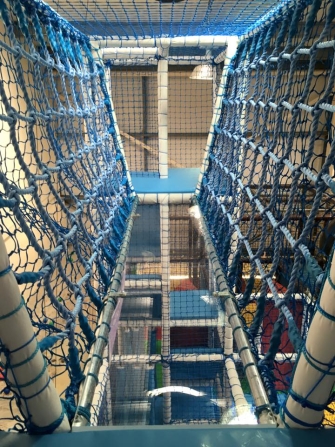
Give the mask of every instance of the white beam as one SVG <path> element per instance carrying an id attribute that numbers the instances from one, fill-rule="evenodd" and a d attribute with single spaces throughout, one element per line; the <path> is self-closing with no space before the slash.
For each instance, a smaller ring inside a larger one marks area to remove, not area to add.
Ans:
<path id="1" fill-rule="evenodd" d="M 184 320 L 180 319 L 180 320 L 175 319 L 170 321 L 170 327 L 216 327 L 220 324 L 218 319 L 190 319 Z M 162 326 L 162 321 L 159 319 L 137 319 L 135 320 L 131 319 L 126 320 L 121 320 L 119 323 L 119 327 L 137 328 L 142 327 L 158 327 Z"/>
<path id="2" fill-rule="evenodd" d="M 160 178 L 168 178 L 168 64 L 167 60 L 161 59 L 158 62 L 157 72 L 158 90 L 158 134 L 159 156 L 159 168 Z"/>
<path id="3" fill-rule="evenodd" d="M 194 195 L 194 193 L 138 193 L 139 202 L 142 204 L 156 204 L 160 203 L 179 204 L 189 204 L 191 199 Z"/>
<path id="4" fill-rule="evenodd" d="M 105 59 L 111 58 L 116 59 L 132 59 L 143 58 L 141 59 L 153 58 L 158 55 L 158 51 L 159 51 L 157 47 L 150 48 L 150 47 L 146 48 L 128 47 L 111 47 L 109 48 L 104 48 L 100 49 L 102 58 Z"/>
<path id="5" fill-rule="evenodd" d="M 227 356 L 223 354 L 210 353 L 202 354 L 170 354 L 168 357 L 169 361 L 174 362 L 222 362 L 226 360 Z M 150 355 L 113 355 L 110 359 L 111 362 L 118 363 L 137 364 L 156 363 L 160 363 L 162 360 L 162 356 L 159 354 L 152 354 Z M 297 354 L 293 353 L 287 354 L 277 353 L 275 359 L 278 362 L 296 362 Z M 239 362 L 241 360 L 238 354 L 234 353 L 232 356 L 233 360 Z"/>
<path id="6" fill-rule="evenodd" d="M 101 38 L 97 37 L 91 38 L 91 42 L 94 47 L 104 48 L 117 47 L 160 47 L 165 49 L 171 47 L 190 47 L 213 48 L 226 46 L 228 39 L 232 36 L 181 36 L 183 37 L 163 38 L 127 39 L 121 39 L 116 37 L 112 39 Z"/>
<path id="7" fill-rule="evenodd" d="M 112 65 L 115 66 L 139 66 L 158 65 L 158 59 L 151 57 L 144 58 L 136 57 L 132 58 L 120 57 L 114 58 L 111 52 L 111 56 L 106 55 L 103 59 L 111 59 Z M 212 63 L 213 59 L 206 56 L 171 56 L 167 58 L 169 65 L 198 65 L 202 63 Z M 172 76 L 176 75 L 173 72 Z M 136 59 L 136 65 L 134 60 L 134 59 Z M 109 51 L 114 49 L 108 49 Z M 171 76 L 171 73 L 168 75 Z"/>

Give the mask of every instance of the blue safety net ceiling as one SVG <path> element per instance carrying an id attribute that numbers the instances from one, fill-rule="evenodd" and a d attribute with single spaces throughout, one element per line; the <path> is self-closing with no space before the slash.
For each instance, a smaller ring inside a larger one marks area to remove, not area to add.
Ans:
<path id="1" fill-rule="evenodd" d="M 141 38 L 145 37 L 205 35 L 241 35 L 261 23 L 279 7 L 288 3 L 288 0 L 262 0 L 258 1 L 252 0 L 231 0 L 227 1 L 215 0 L 175 0 L 170 2 L 155 0 L 113 0 L 107 2 L 103 0 L 84 1 L 78 0 L 52 0 L 47 2 L 63 17 L 79 30 L 88 35 L 95 37 L 131 37 Z"/>

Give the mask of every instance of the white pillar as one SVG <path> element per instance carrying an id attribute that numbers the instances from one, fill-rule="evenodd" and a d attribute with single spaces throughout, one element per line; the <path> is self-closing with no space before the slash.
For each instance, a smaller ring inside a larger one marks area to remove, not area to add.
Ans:
<path id="1" fill-rule="evenodd" d="M 8 351 L 7 359 L 2 358 L 3 362 L 8 362 L 7 379 L 11 383 L 11 387 L 20 398 L 18 405 L 22 413 L 29 421 L 32 426 L 27 428 L 30 434 L 48 432 L 70 432 L 70 427 L 67 416 L 63 411 L 60 399 L 52 381 L 49 376 L 46 361 L 38 347 L 38 343 L 35 337 L 34 332 L 28 312 L 22 297 L 15 277 L 9 266 L 9 261 L 2 235 L 0 234 L 0 279 L 1 298 L 0 303 L 0 338 L 3 345 Z"/>
<path id="2" fill-rule="evenodd" d="M 160 178 L 168 178 L 168 61 L 165 59 L 160 59 L 158 62 L 157 76 L 158 82 L 158 131 L 159 153 L 159 170 Z"/>
<path id="3" fill-rule="evenodd" d="M 170 291 L 170 255 L 169 232 L 169 206 L 166 202 L 160 205 L 160 229 L 161 251 L 162 281 L 162 331 L 161 354 L 163 358 L 170 356 L 170 299 L 169 295 Z M 169 424 L 171 420 L 171 393 L 164 393 L 163 400 L 163 421 L 165 424 Z M 171 385 L 170 368 L 170 364 L 163 364 L 163 387 L 167 387 Z"/>
<path id="4" fill-rule="evenodd" d="M 285 425 L 294 428 L 314 428 L 320 426 L 328 400 L 334 385 L 335 365 L 335 347 L 334 343 L 335 337 L 335 257 L 333 253 L 330 270 L 328 274 L 322 290 L 321 297 L 310 325 L 306 341 L 306 348 L 303 349 L 298 358 L 293 378 L 291 389 L 287 400 L 283 407 L 280 421 L 280 425 Z"/>

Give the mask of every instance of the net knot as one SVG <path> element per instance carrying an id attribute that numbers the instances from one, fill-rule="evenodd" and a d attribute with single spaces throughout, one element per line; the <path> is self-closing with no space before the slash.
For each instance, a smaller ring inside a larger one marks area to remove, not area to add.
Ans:
<path id="1" fill-rule="evenodd" d="M 172 356 L 170 355 L 161 355 L 161 363 L 163 368 L 165 368 L 169 367 L 172 361 Z"/>

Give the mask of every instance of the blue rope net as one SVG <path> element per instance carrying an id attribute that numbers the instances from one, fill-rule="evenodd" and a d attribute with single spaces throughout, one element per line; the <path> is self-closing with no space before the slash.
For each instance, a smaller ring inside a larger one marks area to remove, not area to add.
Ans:
<path id="1" fill-rule="evenodd" d="M 334 118 L 334 13 L 334 1 L 297 1 L 285 14 L 277 15 L 270 21 L 247 35 L 239 44 L 236 55 L 230 62 L 220 118 L 215 130 L 214 142 L 208 155 L 208 168 L 204 176 L 199 194 L 199 201 L 229 285 L 237 294 L 239 307 L 246 323 L 245 328 L 259 362 L 259 368 L 274 408 L 278 411 L 278 396 L 288 391 L 297 353 L 305 338 L 320 290 L 326 266 L 334 241 Z M 335 423 L 329 412 L 324 423 Z"/>
<path id="2" fill-rule="evenodd" d="M 122 37 L 133 37 L 137 38 L 167 36 L 232 35 L 242 35 L 249 27 L 253 28 L 266 20 L 278 9 L 285 7 L 291 1 L 287 0 L 263 0 L 257 3 L 251 0 L 224 2 L 193 0 L 170 0 L 172 2 L 140 0 L 110 2 L 104 3 L 97 0 L 92 1 L 88 4 L 79 0 L 52 0 L 48 3 L 63 17 L 82 32 L 95 38 Z"/>
<path id="3" fill-rule="evenodd" d="M 71 420 L 74 412 L 75 399 L 84 376 L 83 371 L 89 349 L 95 339 L 95 331 L 113 271 L 132 204 L 131 189 L 122 152 L 116 137 L 103 66 L 95 62 L 87 38 L 39 1 L 0 1 L 0 55 L 1 61 L 0 102 L 1 143 L 0 205 L 1 209 L 0 226 L 10 259 L 50 374 L 63 398 L 65 407 Z M 24 429 L 25 421 L 19 411 L 22 404 L 22 396 L 13 390 L 5 375 L 10 367 L 6 346 L 1 346 L 2 372 L 4 379 L 1 386 L 1 396 L 6 403 L 1 404 L 4 429 L 16 421 L 18 429 Z M 5 408 L 8 404 L 8 418 Z"/>
<path id="4" fill-rule="evenodd" d="M 1 79 L 0 86 L 1 156 L 0 225 L 13 268 L 50 372 L 64 400 L 64 407 L 72 420 L 85 364 L 95 333 L 132 205 L 132 189 L 114 119 L 103 63 L 95 61 L 88 39 L 208 35 L 245 35 L 229 65 L 222 108 L 198 198 L 229 286 L 234 291 L 246 331 L 274 412 L 288 392 L 297 354 L 306 336 L 334 241 L 334 64 L 334 2 L 326 0 L 221 2 L 174 1 L 170 3 L 141 1 L 109 3 L 60 0 L 50 2 L 51 8 L 39 0 L 1 0 L 0 9 L 2 20 L 0 28 Z M 128 262 L 126 284 L 133 296 L 126 299 L 111 357 L 104 354 L 97 399 L 92 409 L 92 422 L 99 424 L 219 423 L 232 421 L 235 410 L 223 355 L 225 332 L 217 303 L 213 298 L 214 286 L 201 239 L 184 208 L 170 206 L 169 272 L 191 281 L 179 286 L 170 277 L 170 304 L 163 300 L 161 242 L 157 236 L 162 219 L 153 209 L 143 211 L 146 240 L 141 233 L 132 241 Z M 120 117 L 121 131 L 131 170 L 157 173 L 156 112 L 146 120 L 143 113 L 150 100 L 156 108 L 155 62 L 133 60 L 127 69 L 109 61 L 112 94 Z M 197 87 L 198 98 L 203 98 L 199 122 L 189 113 L 193 103 L 184 104 L 187 81 L 171 83 L 170 100 L 185 121 L 181 123 L 177 114 L 170 110 L 170 142 L 186 134 L 204 148 L 202 124 L 208 128 L 213 91 L 208 86 Z M 1 396 L 9 416 L 2 419 L 4 429 L 16 422 L 16 429 L 24 430 L 27 422 L 20 412 L 20 393 L 14 392 L 6 376 L 10 367 L 5 346 L 1 346 L 3 383 Z M 201 158 L 195 149 L 187 158 L 189 146 L 178 144 L 171 151 L 177 162 L 188 167 L 198 167 Z M 206 56 L 204 48 L 171 48 L 170 61 Z M 232 357 L 243 392 L 253 406 L 244 370 L 234 344 Z M 168 376 L 171 385 L 192 388 L 198 395 L 177 392 L 148 397 L 148 393 L 166 384 Z M 145 70 L 147 80 L 138 84 L 136 77 Z M 212 49 L 211 62 L 222 49 Z M 324 423 L 335 423 L 329 412 Z M 178 320 L 195 320 L 184 327 Z M 223 66 L 216 65 L 218 79 Z M 193 362 L 184 361 L 189 353 Z"/>

